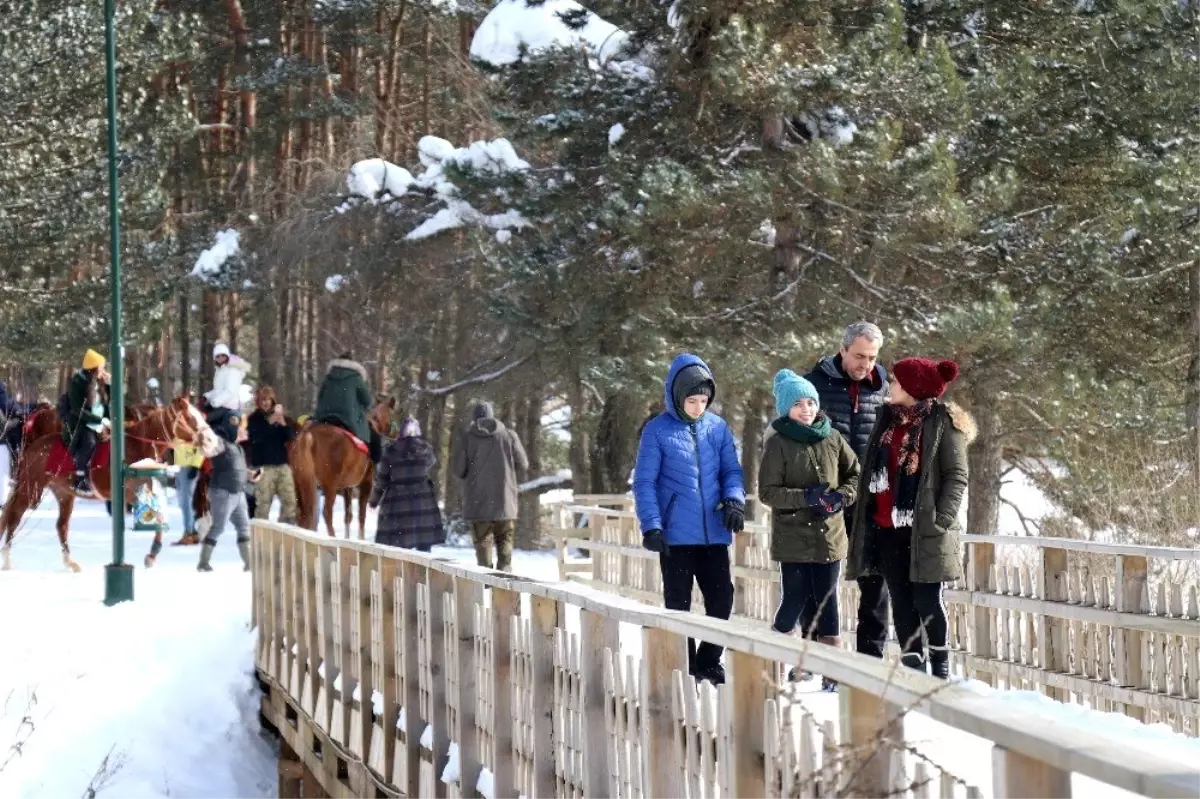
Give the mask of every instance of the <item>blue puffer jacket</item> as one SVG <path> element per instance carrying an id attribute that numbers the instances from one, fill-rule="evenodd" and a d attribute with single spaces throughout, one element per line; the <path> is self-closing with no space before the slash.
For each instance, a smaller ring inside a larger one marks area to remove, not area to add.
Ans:
<path id="1" fill-rule="evenodd" d="M 731 532 L 724 527 L 722 512 L 717 508 L 724 499 L 745 502 L 743 475 L 729 427 L 723 419 L 709 412 L 694 422 L 687 421 L 679 414 L 673 388 L 676 376 L 687 366 L 696 365 L 711 373 L 706 364 L 695 355 L 682 354 L 672 362 L 664 387 L 666 411 L 648 423 L 642 433 L 634 474 L 633 489 L 637 512 L 642 532 L 661 529 L 668 545 L 728 545 L 732 543 Z"/>

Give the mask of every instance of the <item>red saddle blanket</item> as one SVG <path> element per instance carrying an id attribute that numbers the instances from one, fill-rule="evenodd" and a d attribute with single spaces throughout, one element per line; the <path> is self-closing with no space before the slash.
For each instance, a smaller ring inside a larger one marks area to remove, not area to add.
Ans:
<path id="1" fill-rule="evenodd" d="M 56 438 L 53 442 L 46 466 L 46 473 L 52 477 L 59 477 L 69 475 L 74 472 L 74 465 L 70 454 L 60 438 Z M 90 469 L 94 470 L 100 466 L 107 464 L 110 459 L 110 441 L 103 441 L 98 444 L 90 463 Z"/>
<path id="2" fill-rule="evenodd" d="M 336 430 L 346 437 L 351 444 L 363 454 L 369 454 L 369 449 L 368 445 L 352 433 L 336 424 L 328 422 L 318 422 Z"/>

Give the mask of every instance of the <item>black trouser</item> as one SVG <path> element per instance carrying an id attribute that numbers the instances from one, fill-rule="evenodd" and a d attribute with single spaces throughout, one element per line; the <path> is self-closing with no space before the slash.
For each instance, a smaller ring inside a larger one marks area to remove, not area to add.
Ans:
<path id="1" fill-rule="evenodd" d="M 663 584 L 664 602 L 667 609 L 690 611 L 694 581 L 699 587 L 704 600 L 706 616 L 724 619 L 730 618 L 733 605 L 733 589 L 729 548 L 724 545 L 685 545 L 669 547 L 669 555 L 660 554 L 660 566 Z M 723 648 L 704 641 L 697 646 L 694 640 L 688 639 L 688 666 L 690 674 L 698 676 L 719 667 Z"/>
<path id="2" fill-rule="evenodd" d="M 882 575 L 870 575 L 857 578 L 860 596 L 857 614 L 856 639 L 856 652 L 879 658 L 883 657 L 887 639 L 887 629 L 889 609 L 889 593 L 887 583 Z"/>
<path id="3" fill-rule="evenodd" d="M 71 442 L 70 450 L 77 476 L 81 473 L 86 475 L 89 470 L 91 461 L 98 444 L 98 434 L 81 422 L 77 426 Z"/>
<path id="4" fill-rule="evenodd" d="M 782 633 L 791 633 L 799 622 L 802 635 L 809 638 L 820 637 L 835 637 L 839 636 L 838 589 L 841 561 L 828 563 L 780 563 L 781 585 L 781 601 L 774 618 L 773 629 Z"/>
<path id="5" fill-rule="evenodd" d="M 945 677 L 945 667 L 948 662 L 948 622 L 942 598 L 942 583 L 911 582 L 910 577 L 911 528 L 877 531 L 880 553 L 880 562 L 892 600 L 892 614 L 897 638 L 905 665 L 920 671 L 926 671 L 926 663 L 932 663 L 935 673 Z M 924 656 L 927 640 L 930 657 Z"/>

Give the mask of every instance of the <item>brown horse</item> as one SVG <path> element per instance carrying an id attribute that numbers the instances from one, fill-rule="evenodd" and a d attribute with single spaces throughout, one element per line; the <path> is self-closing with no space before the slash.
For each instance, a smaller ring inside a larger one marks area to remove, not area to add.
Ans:
<path id="1" fill-rule="evenodd" d="M 297 525 L 311 530 L 317 530 L 316 505 L 318 487 L 324 494 L 323 516 L 329 536 L 334 537 L 333 507 L 338 494 L 344 496 L 346 535 L 349 539 L 352 515 L 350 490 L 358 488 L 358 516 L 359 538 L 365 538 L 366 508 L 374 476 L 374 465 L 369 456 L 354 445 L 344 430 L 332 424 L 309 422 L 297 437 L 289 458 L 298 491 Z M 394 397 L 378 403 L 368 414 L 369 425 L 378 433 L 385 436 L 390 430 L 391 416 L 396 404 Z"/>
<path id="2" fill-rule="evenodd" d="M 70 520 L 76 496 L 71 487 L 72 474 L 68 473 L 56 476 L 48 473 L 49 460 L 56 444 L 62 447 L 60 433 L 55 433 L 37 438 L 25 448 L 21 458 L 16 486 L 0 517 L 0 529 L 5 539 L 0 553 L 0 569 L 11 569 L 11 548 L 14 535 L 25 514 L 39 503 L 46 488 L 50 488 L 58 501 L 59 515 L 56 523 L 64 564 L 74 572 L 80 571 L 79 565 L 71 558 L 68 541 Z M 131 463 L 146 458 L 157 460 L 175 439 L 198 444 L 210 452 L 217 446 L 215 436 L 202 416 L 183 396 L 164 408 L 149 410 L 141 420 L 124 424 L 126 460 Z M 91 478 L 102 499 L 110 499 L 111 475 L 109 461 L 92 464 Z"/>

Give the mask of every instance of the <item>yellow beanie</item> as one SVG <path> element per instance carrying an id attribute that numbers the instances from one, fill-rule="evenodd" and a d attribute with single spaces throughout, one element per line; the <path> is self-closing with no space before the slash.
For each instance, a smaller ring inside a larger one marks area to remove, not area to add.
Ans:
<path id="1" fill-rule="evenodd" d="M 106 358 L 94 350 L 90 349 L 85 353 L 82 364 L 84 370 L 91 370 L 104 367 L 106 363 Z"/>

